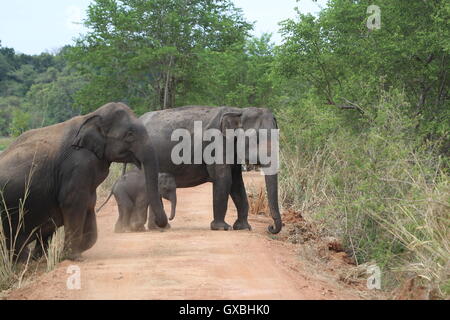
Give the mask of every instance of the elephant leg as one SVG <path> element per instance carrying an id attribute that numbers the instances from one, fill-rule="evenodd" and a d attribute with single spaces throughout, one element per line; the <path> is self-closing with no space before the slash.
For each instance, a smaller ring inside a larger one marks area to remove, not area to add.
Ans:
<path id="1" fill-rule="evenodd" d="M 93 247 L 97 240 L 97 234 L 98 236 L 97 227 L 95 212 L 95 208 L 91 206 L 86 213 L 86 217 L 83 230 L 83 235 L 80 247 L 82 251 L 85 251 Z"/>
<path id="2" fill-rule="evenodd" d="M 63 191 L 64 196 L 61 207 L 65 231 L 65 249 L 67 252 L 67 259 L 75 261 L 82 261 L 81 254 L 88 246 L 87 243 L 92 246 L 95 242 L 97 235 L 96 223 L 93 226 L 89 224 L 95 223 L 95 215 L 92 209 L 91 201 L 92 195 L 85 191 L 73 191 L 71 192 Z M 86 231 L 91 239 L 87 240 L 83 239 Z"/>
<path id="3" fill-rule="evenodd" d="M 115 225 L 114 232 L 117 233 L 122 233 L 126 232 L 130 230 L 130 221 L 132 213 L 133 203 L 130 198 L 126 194 L 122 193 L 115 194 L 116 201 L 118 205 L 119 217 Z"/>
<path id="4" fill-rule="evenodd" d="M 50 234 L 46 236 L 41 235 L 43 234 L 38 233 L 37 235 L 36 233 L 36 241 L 35 246 L 32 252 L 32 257 L 35 261 L 36 260 L 40 259 L 44 254 L 48 250 L 49 244 L 54 234 Z"/>
<path id="5" fill-rule="evenodd" d="M 85 224 L 86 216 L 86 208 L 74 208 L 70 208 L 64 209 L 64 216 L 65 238 L 65 249 L 67 252 L 67 259 L 75 261 L 81 261 L 82 246 L 83 228 Z"/>
<path id="6" fill-rule="evenodd" d="M 242 175 L 242 169 L 240 165 L 235 165 L 232 169 L 232 181 L 231 190 L 230 194 L 235 205 L 237 209 L 238 217 L 233 226 L 233 230 L 242 230 L 246 229 L 251 230 L 251 227 L 248 222 L 248 215 L 249 207 L 248 200 Z"/>
<path id="7" fill-rule="evenodd" d="M 28 261 L 28 257 L 33 254 L 31 253 L 28 247 L 24 247 L 21 251 L 20 249 L 20 253 L 14 254 L 14 261 L 21 263 L 25 263 Z"/>
<path id="8" fill-rule="evenodd" d="M 130 227 L 131 231 L 136 232 L 146 231 L 145 230 L 145 224 L 147 220 L 147 210 L 148 204 L 145 193 L 141 194 L 139 194 L 136 198 L 131 214 L 130 223 Z"/>
<path id="9" fill-rule="evenodd" d="M 148 208 L 148 221 L 147 226 L 148 230 L 154 230 L 158 228 L 155 222 L 155 215 L 150 205 Z"/>
<path id="10" fill-rule="evenodd" d="M 214 169 L 215 173 L 215 178 L 213 184 L 213 210 L 214 220 L 210 223 L 211 230 L 230 230 L 231 226 L 225 222 L 225 217 L 227 209 L 229 195 L 230 195 L 232 180 L 230 167 L 224 165 L 220 165 Z"/>
<path id="11" fill-rule="evenodd" d="M 89 209 L 86 215 L 86 221 L 84 222 L 83 235 L 83 239 L 81 242 L 81 250 L 84 251 L 88 250 L 88 249 L 92 248 L 97 241 L 97 220 L 95 217 L 95 211 L 91 209 Z"/>
<path id="12" fill-rule="evenodd" d="M 145 230 L 145 225 L 147 218 L 147 208 L 146 206 L 142 207 L 139 206 L 133 209 L 130 225 L 130 227 L 131 231 L 136 232 L 146 231 Z"/>
<path id="13" fill-rule="evenodd" d="M 28 247 L 27 246 L 27 242 L 28 242 L 25 237 L 19 236 L 14 240 L 12 240 L 16 243 L 13 249 L 13 259 L 14 261 L 23 263 L 27 261 L 31 253 Z"/>
<path id="14" fill-rule="evenodd" d="M 148 222 L 147 226 L 148 230 L 151 230 L 162 229 L 156 225 L 155 219 L 155 215 L 153 211 L 152 210 L 151 206 L 148 206 Z M 166 229 L 172 228 L 168 222 L 165 228 Z M 160 198 L 161 203 L 162 205 L 162 198 Z"/>

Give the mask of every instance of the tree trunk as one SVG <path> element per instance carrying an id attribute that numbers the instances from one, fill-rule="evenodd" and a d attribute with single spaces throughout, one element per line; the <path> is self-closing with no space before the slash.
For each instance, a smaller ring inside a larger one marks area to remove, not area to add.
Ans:
<path id="1" fill-rule="evenodd" d="M 163 100 L 162 109 L 164 109 L 173 108 L 174 104 L 174 82 L 173 77 L 171 73 L 171 69 L 173 62 L 173 57 L 170 57 L 168 68 L 168 69 L 165 75 L 164 93 Z"/>

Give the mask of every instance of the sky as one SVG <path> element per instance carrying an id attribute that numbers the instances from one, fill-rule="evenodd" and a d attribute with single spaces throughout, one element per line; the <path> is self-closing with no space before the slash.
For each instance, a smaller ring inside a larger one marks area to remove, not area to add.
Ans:
<path id="1" fill-rule="evenodd" d="M 85 12 L 91 0 L 0 0 L 0 37 L 1 45 L 5 47 L 12 47 L 18 52 L 29 54 L 38 54 L 42 52 L 54 52 L 65 45 L 74 43 L 74 39 L 87 31 L 81 23 L 85 17 Z M 316 13 L 326 4 L 327 0 L 319 0 L 315 3 L 311 0 L 266 0 L 234 0 L 235 5 L 243 9 L 244 14 L 248 21 L 255 22 L 254 35 L 258 36 L 265 32 L 272 33 L 274 43 L 281 43 L 281 36 L 277 33 L 280 21 L 297 16 L 294 7 L 298 7 L 302 13 Z"/>

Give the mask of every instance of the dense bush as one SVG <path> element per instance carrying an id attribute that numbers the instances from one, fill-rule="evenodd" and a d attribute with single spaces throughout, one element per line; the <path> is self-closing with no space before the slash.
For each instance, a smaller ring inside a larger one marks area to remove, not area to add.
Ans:
<path id="1" fill-rule="evenodd" d="M 349 130 L 339 111 L 325 113 L 310 100 L 304 100 L 298 108 L 279 109 L 278 115 L 282 128 L 283 139 L 281 185 L 281 197 L 285 206 L 300 210 L 316 221 L 323 224 L 328 233 L 343 240 L 348 252 L 354 256 L 357 263 L 375 261 L 385 273 L 385 286 L 390 287 L 395 284 L 394 280 L 411 273 L 427 280 L 440 296 L 448 289 L 450 254 L 449 232 L 450 210 L 450 180 L 444 164 L 444 159 L 438 155 L 432 144 L 420 144 L 415 134 L 416 122 L 404 115 L 403 110 L 407 103 L 403 94 L 396 91 L 382 94 L 376 106 L 378 115 L 360 131 Z M 411 272 L 399 274 L 391 272 L 394 270 Z M 294 118 L 293 114 L 301 115 Z"/>
<path id="2" fill-rule="evenodd" d="M 282 156 L 281 195 L 284 206 L 307 212 L 311 218 L 322 223 L 327 232 L 342 239 L 347 251 L 355 257 L 357 263 L 375 261 L 383 269 L 386 288 L 395 285 L 397 277 L 419 277 L 441 297 L 449 294 L 450 259 L 449 240 L 450 220 L 449 151 L 450 111 L 448 70 L 450 66 L 448 27 L 450 4 L 444 1 L 377 1 L 381 14 L 381 30 L 369 30 L 366 26 L 368 1 L 331 0 L 317 17 L 300 14 L 298 19 L 283 21 L 284 44 L 277 48 L 273 77 L 278 87 L 274 102 L 282 131 Z"/>

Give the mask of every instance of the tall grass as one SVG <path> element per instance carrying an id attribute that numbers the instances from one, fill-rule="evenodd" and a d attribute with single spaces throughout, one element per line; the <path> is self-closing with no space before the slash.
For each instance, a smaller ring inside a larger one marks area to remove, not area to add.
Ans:
<path id="1" fill-rule="evenodd" d="M 54 270 L 59 262 L 61 262 L 64 258 L 65 253 L 64 250 L 64 240 L 65 238 L 64 227 L 60 227 L 55 231 L 53 235 L 48 241 L 47 251 L 43 253 L 46 261 L 46 268 L 47 272 Z M 41 243 L 37 243 L 34 245 L 44 245 Z"/>
<path id="2" fill-rule="evenodd" d="M 13 232 L 13 217 L 11 212 L 6 203 L 6 199 L 4 197 L 4 190 L 0 190 L 0 257 L 1 261 L 0 266 L 0 290 L 4 290 L 9 288 L 15 283 L 21 283 L 23 277 L 27 270 L 31 255 L 26 246 L 22 244 L 19 248 L 20 243 L 18 241 L 20 235 L 21 229 L 25 227 L 24 217 L 26 213 L 25 206 L 26 201 L 29 196 L 30 185 L 33 172 L 31 171 L 26 182 L 23 199 L 20 199 L 17 211 L 17 223 L 15 232 Z M 27 254 L 26 259 L 26 263 L 19 263 L 19 257 L 23 256 Z M 4 225 L 9 228 L 8 232 L 4 230 Z M 18 250 L 9 250 L 15 248 Z M 9 233 L 9 237 L 5 236 Z"/>
<path id="3" fill-rule="evenodd" d="M 1 215 L 0 228 L 0 291 L 6 290 L 15 286 L 20 287 L 30 265 L 31 259 L 31 250 L 32 244 L 18 246 L 20 234 L 26 223 L 24 218 L 27 213 L 25 208 L 25 204 L 30 194 L 30 185 L 33 174 L 34 160 L 31 169 L 26 181 L 23 198 L 19 201 L 17 213 L 8 208 L 6 200 L 4 196 L 4 190 L 0 190 L 0 211 Z M 47 271 L 53 270 L 57 264 L 62 260 L 64 247 L 64 229 L 60 228 L 55 233 L 49 242 L 47 251 L 44 254 L 46 261 Z M 32 235 L 37 231 L 37 227 L 30 232 L 30 235 L 25 239 L 25 243 L 30 242 Z M 18 218 L 17 225 L 13 222 L 13 214 L 17 214 Z M 44 245 L 36 240 L 34 246 Z M 10 250 L 15 247 L 17 250 Z M 5 227 L 10 230 L 4 230 Z"/>
<path id="4" fill-rule="evenodd" d="M 393 288 L 404 278 L 419 277 L 435 296 L 444 297 L 449 295 L 450 257 L 450 195 L 448 163 L 434 152 L 434 146 L 418 141 L 414 120 L 404 118 L 402 110 L 406 105 L 401 93 L 384 94 L 377 105 L 377 114 L 366 121 L 365 126 L 358 130 L 352 130 L 342 124 L 338 115 L 322 118 L 318 115 L 312 115 L 292 121 L 291 110 L 282 111 L 277 117 L 286 125 L 282 128 L 283 138 L 282 145 L 290 147 L 282 149 L 282 169 L 280 177 L 280 194 L 284 207 L 300 210 L 324 226 L 328 233 L 343 240 L 347 250 L 359 264 L 375 260 L 383 272 L 385 289 Z M 306 106 L 310 112 L 320 111 L 311 104 Z M 311 119 L 313 123 L 302 122 Z"/>

